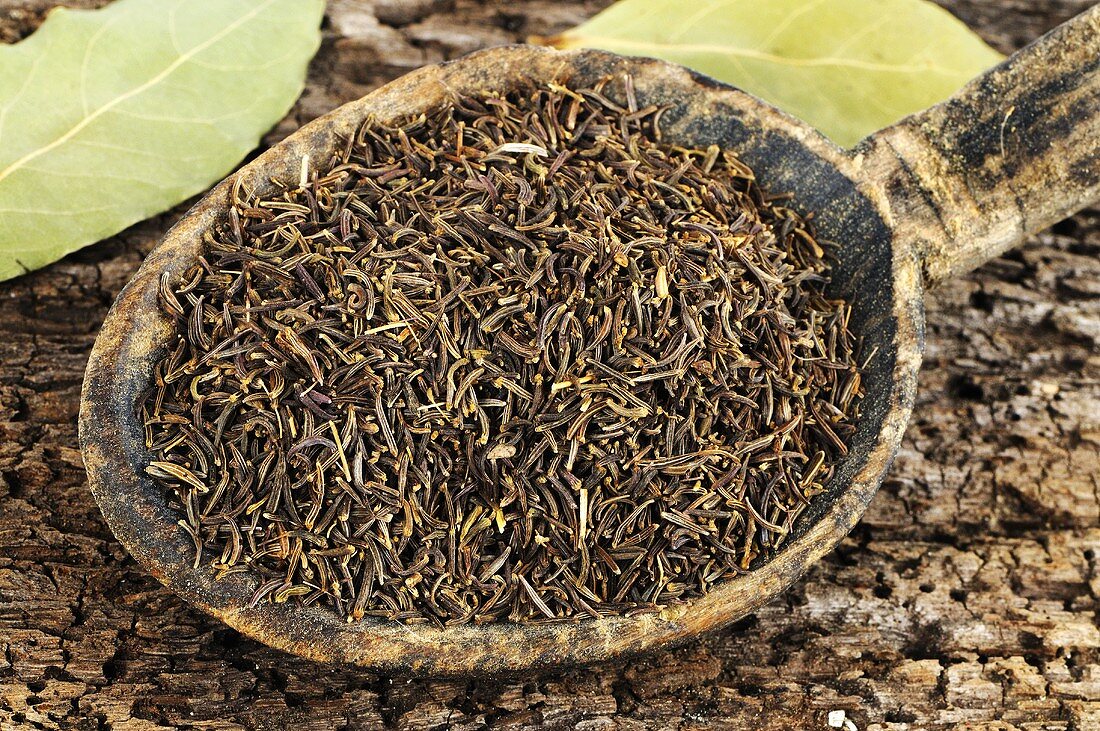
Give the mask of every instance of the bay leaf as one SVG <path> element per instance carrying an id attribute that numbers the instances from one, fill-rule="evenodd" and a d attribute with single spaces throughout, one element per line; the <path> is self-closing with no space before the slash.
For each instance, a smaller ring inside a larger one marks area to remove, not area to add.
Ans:
<path id="1" fill-rule="evenodd" d="M 849 146 L 877 130 L 949 97 L 970 79 L 1003 58 L 945 9 L 925 0 L 705 0 L 691 4 L 675 0 L 621 0 L 582 25 L 542 42 L 564 49 L 588 47 L 630 55 L 654 57 L 678 63 L 745 90 L 816 127 L 841 146 Z"/>
<path id="2" fill-rule="evenodd" d="M 289 109 L 303 87 L 307 64 L 319 46 L 323 0 L 119 0 L 99 10 L 54 9 L 35 33 L 13 46 L 0 46 L 0 280 L 42 266 L 188 198 L 226 175 Z"/>

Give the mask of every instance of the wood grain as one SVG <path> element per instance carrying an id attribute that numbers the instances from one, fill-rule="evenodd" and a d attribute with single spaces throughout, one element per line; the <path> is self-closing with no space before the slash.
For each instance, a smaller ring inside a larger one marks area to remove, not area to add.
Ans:
<path id="1" fill-rule="evenodd" d="M 1100 728 L 1100 246 L 1100 214 L 1087 214 L 1057 225 L 1022 248 L 937 291 L 928 304 L 928 348 L 917 408 L 894 472 L 851 537 L 789 592 L 728 632 L 674 653 L 631 664 L 547 676 L 481 681 L 408 681 L 297 660 L 252 642 L 188 607 L 138 568 L 108 532 L 86 488 L 76 437 L 76 412 L 86 356 L 109 303 L 180 210 L 143 224 L 33 275 L 0 285 L 0 644 L 0 727 L 5 729 L 312 728 L 640 728 L 824 729 L 828 712 L 841 709 L 862 729 L 1058 729 L 1076 731 Z M 328 30 L 305 96 L 270 139 L 420 64 L 538 32 L 559 31 L 597 10 L 597 2 L 417 3 L 421 16 L 396 27 L 376 21 L 368 2 L 330 2 Z M 964 0 L 944 3 L 1005 51 L 1092 4 L 1084 0 Z M 27 33 L 49 1 L 0 0 L 0 38 L 12 40 Z"/>
<path id="2" fill-rule="evenodd" d="M 881 131 L 858 148 L 870 165 L 885 157 L 899 171 L 892 196 L 899 203 L 898 226 L 909 224 L 907 238 L 921 240 L 924 280 L 930 286 L 941 285 L 1016 245 L 1024 236 L 1048 227 L 1100 199 L 1100 5 L 1096 5 L 1061 25 L 996 68 L 972 81 L 952 98 Z"/>

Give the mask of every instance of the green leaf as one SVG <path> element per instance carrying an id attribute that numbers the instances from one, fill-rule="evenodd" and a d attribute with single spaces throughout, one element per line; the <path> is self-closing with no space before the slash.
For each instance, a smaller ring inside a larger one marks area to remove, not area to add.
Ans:
<path id="1" fill-rule="evenodd" d="M 319 46 L 323 0 L 118 0 L 103 9 L 91 11 L 56 9 L 33 35 L 14 46 L 0 46 L 0 281 L 37 268 L 192 196 L 227 174 L 257 143 L 261 135 L 286 113 L 302 89 L 307 63 Z"/>
<path id="2" fill-rule="evenodd" d="M 739 87 L 812 124 L 840 145 L 848 146 L 903 117 L 946 99 L 974 76 L 999 62 L 1002 57 L 944 9 L 924 0 L 708 0 L 690 4 L 675 0 L 622 0 L 589 21 L 545 42 L 560 48 L 594 47 L 627 55 L 647 56 L 673 61 Z"/>

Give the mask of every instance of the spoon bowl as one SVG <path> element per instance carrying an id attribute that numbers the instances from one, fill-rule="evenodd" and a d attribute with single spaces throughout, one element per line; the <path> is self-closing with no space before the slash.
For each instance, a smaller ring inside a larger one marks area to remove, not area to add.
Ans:
<path id="1" fill-rule="evenodd" d="M 1004 250 L 1025 235 L 1087 204 L 1099 195 L 1097 104 L 1081 119 L 1068 123 L 1074 102 L 1097 101 L 1098 14 L 1094 8 L 964 89 L 955 99 L 874 136 L 850 152 L 837 147 L 813 129 L 749 95 L 670 63 L 593 51 L 562 52 L 523 46 L 485 50 L 451 63 L 420 69 L 307 125 L 213 189 L 167 235 L 116 300 L 92 352 L 82 395 L 80 433 L 91 489 L 116 537 L 142 565 L 181 597 L 247 635 L 288 652 L 321 661 L 351 663 L 388 671 L 456 675 L 492 673 L 594 663 L 680 643 L 738 620 L 782 592 L 842 540 L 859 519 L 890 466 L 912 408 L 923 344 L 923 289 Z M 226 218 L 232 186 L 238 181 L 261 194 L 273 190 L 272 180 L 297 180 L 304 157 L 312 168 L 323 167 L 334 151 L 369 115 L 388 123 L 430 111 L 451 97 L 552 81 L 584 86 L 611 77 L 606 94 L 620 98 L 625 77 L 631 77 L 639 104 L 666 107 L 661 127 L 666 141 L 700 149 L 716 143 L 751 165 L 765 191 L 791 194 L 795 209 L 812 213 L 821 238 L 839 242 L 831 289 L 854 305 L 851 327 L 863 341 L 865 391 L 856 432 L 824 493 L 815 498 L 782 548 L 746 574 L 725 580 L 704 596 L 649 614 L 532 625 L 503 622 L 436 629 L 369 617 L 351 624 L 327 607 L 249 602 L 258 582 L 246 573 L 215 579 L 209 568 L 193 568 L 193 545 L 161 490 L 144 473 L 150 459 L 137 406 L 174 331 L 157 304 L 158 283 L 164 271 L 177 280 L 201 252 L 204 233 Z M 1035 69 L 1054 46 L 1068 41 L 1087 47 L 1082 54 L 1062 52 L 1054 68 Z M 988 126 L 1013 105 L 1017 127 Z M 1054 160 L 1050 151 L 1074 147 L 1068 159 Z M 1040 195 L 1029 190 L 1038 181 L 1046 187 Z M 1042 175 L 1027 179 L 1037 164 Z"/>

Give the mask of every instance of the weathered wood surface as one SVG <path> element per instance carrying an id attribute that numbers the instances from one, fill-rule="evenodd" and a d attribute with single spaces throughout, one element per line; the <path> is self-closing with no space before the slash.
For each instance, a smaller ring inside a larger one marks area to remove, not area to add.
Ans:
<path id="1" fill-rule="evenodd" d="M 408 680 L 313 664 L 264 648 L 187 607 L 142 571 L 112 538 L 87 490 L 76 441 L 76 414 L 84 363 L 107 306 L 177 213 L 146 222 L 35 274 L 0 285 L 0 645 L 0 729 L 333 728 L 637 728 L 825 729 L 829 711 L 842 710 L 861 729 L 1100 729 L 1100 221 L 1100 214 L 1083 214 L 933 295 L 928 302 L 928 353 L 914 419 L 891 477 L 850 539 L 788 593 L 730 631 L 661 657 L 557 675 L 486 681 Z M 573 25 L 605 3 L 543 0 L 476 3 L 460 0 L 332 0 L 323 44 L 303 99 L 270 139 L 419 64 Z M 1090 0 L 944 0 L 946 4 L 1002 50 L 1010 50 L 1090 4 Z M 0 0 L 0 41 L 14 41 L 33 29 L 50 0 Z"/>

